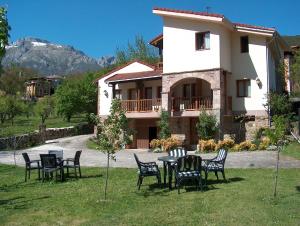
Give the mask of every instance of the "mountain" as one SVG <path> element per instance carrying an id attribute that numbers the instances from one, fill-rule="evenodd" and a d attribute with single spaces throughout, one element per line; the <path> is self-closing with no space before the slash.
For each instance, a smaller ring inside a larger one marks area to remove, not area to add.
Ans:
<path id="1" fill-rule="evenodd" d="M 38 71 L 42 75 L 67 75 L 85 72 L 90 71 L 97 71 L 103 67 L 113 64 L 115 61 L 115 57 L 102 57 L 98 60 L 87 56 L 81 51 L 77 50 L 71 46 L 55 44 L 48 41 L 36 38 L 24 38 L 18 40 L 10 45 L 6 47 L 6 54 L 2 61 L 2 66 L 7 67 L 14 65 L 29 68 Z"/>
<path id="2" fill-rule="evenodd" d="M 288 43 L 289 46 L 300 46 L 300 35 L 295 35 L 293 36 L 283 36 L 284 40 Z"/>

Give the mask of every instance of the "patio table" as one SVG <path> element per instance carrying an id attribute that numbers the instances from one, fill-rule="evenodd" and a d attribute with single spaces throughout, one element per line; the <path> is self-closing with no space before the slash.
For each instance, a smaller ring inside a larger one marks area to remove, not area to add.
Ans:
<path id="1" fill-rule="evenodd" d="M 166 181 L 167 173 L 169 178 L 168 177 L 169 188 L 171 191 L 172 187 L 172 172 L 173 170 L 171 165 L 176 162 L 178 158 L 177 157 L 169 156 L 161 156 L 163 157 L 158 157 L 158 160 L 163 162 L 164 181 L 164 185 L 166 186 Z"/>

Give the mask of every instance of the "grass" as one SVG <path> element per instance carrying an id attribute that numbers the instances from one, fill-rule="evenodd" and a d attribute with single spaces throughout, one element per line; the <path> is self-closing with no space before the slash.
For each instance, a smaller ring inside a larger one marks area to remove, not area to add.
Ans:
<path id="1" fill-rule="evenodd" d="M 300 144 L 296 142 L 294 142 L 290 144 L 282 151 L 283 156 L 284 155 L 286 155 L 300 160 Z"/>
<path id="2" fill-rule="evenodd" d="M 28 118 L 25 116 L 17 116 L 14 121 L 14 125 L 12 126 L 10 121 L 5 121 L 4 124 L 0 124 L 0 137 L 4 137 L 28 133 L 37 130 L 41 122 L 39 117 L 33 116 L 32 116 Z M 48 118 L 46 121 L 47 128 L 51 128 L 55 127 L 56 128 L 72 126 L 78 124 L 78 123 L 86 121 L 85 117 L 81 116 L 73 117 L 70 122 L 68 122 L 64 120 L 60 117 L 53 117 L 55 116 Z"/>
<path id="3" fill-rule="evenodd" d="M 279 174 L 278 194 L 277 198 L 273 198 L 274 169 L 227 169 L 228 183 L 216 182 L 214 175 L 210 175 L 209 186 L 204 192 L 196 191 L 191 186 L 188 190 L 182 189 L 182 193 L 178 195 L 176 190 L 161 189 L 156 186 L 154 178 L 146 178 L 139 192 L 136 188 L 136 169 L 123 169 L 119 168 L 111 169 L 108 190 L 108 201 L 103 201 L 104 180 L 105 170 L 101 168 L 83 168 L 83 179 L 68 179 L 65 183 L 49 181 L 43 183 L 34 179 L 24 184 L 24 172 L 22 168 L 4 165 L 0 165 L 0 219 L 1 225 L 202 225 L 299 225 L 300 219 L 300 184 L 299 180 L 300 174 L 299 169 L 280 169 Z M 38 175 L 34 173 L 34 178 Z"/>
<path id="4" fill-rule="evenodd" d="M 92 140 L 94 139 L 88 139 L 86 143 L 86 146 L 87 148 L 97 150 L 97 144 Z"/>

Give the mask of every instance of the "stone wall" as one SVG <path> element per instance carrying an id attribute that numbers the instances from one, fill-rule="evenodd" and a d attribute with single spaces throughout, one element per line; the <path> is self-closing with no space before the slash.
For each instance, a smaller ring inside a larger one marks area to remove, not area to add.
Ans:
<path id="1" fill-rule="evenodd" d="M 41 133 L 37 132 L 9 137 L 1 138 L 0 139 L 0 150 L 9 149 L 21 149 L 34 146 L 39 145 L 44 143 L 44 139 L 48 140 L 56 139 L 64 137 L 79 135 L 89 134 L 93 133 L 94 129 L 94 127 L 93 126 L 86 123 L 83 123 L 78 125 L 70 127 L 62 128 L 50 128 L 46 129 L 45 134 L 45 139 L 41 135 Z"/>
<path id="2" fill-rule="evenodd" d="M 256 131 L 263 127 L 268 127 L 268 117 L 266 116 L 256 116 L 252 119 L 239 122 L 240 121 L 235 121 L 233 116 L 224 116 L 224 137 L 229 137 L 234 138 L 236 142 L 240 142 L 246 140 L 254 140 Z"/>

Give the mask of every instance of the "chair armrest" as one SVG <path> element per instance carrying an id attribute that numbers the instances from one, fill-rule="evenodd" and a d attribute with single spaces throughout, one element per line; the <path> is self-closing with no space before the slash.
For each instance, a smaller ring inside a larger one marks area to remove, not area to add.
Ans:
<path id="1" fill-rule="evenodd" d="M 147 166 L 145 167 L 150 166 L 157 166 L 157 163 L 155 162 L 141 162 L 139 163 L 143 166 Z"/>
<path id="2" fill-rule="evenodd" d="M 31 160 L 30 163 L 38 163 L 42 160 Z"/>

